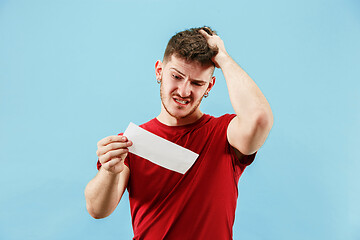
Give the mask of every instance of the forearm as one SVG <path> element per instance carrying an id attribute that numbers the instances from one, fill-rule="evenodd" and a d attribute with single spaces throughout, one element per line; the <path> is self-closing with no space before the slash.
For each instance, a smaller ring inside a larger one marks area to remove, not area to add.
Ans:
<path id="1" fill-rule="evenodd" d="M 219 66 L 222 70 L 226 81 L 229 93 L 231 103 L 236 114 L 240 120 L 252 119 L 261 117 L 269 118 L 272 122 L 272 114 L 270 106 L 265 97 L 261 91 L 255 83 L 250 77 L 231 57 L 225 54 L 220 58 L 219 56 Z"/>
<path id="2" fill-rule="evenodd" d="M 104 169 L 100 168 L 98 174 L 90 181 L 86 187 L 85 191 L 86 205 L 89 214 L 95 218 L 102 218 L 106 217 L 112 213 L 120 200 L 122 193 L 120 192 L 118 187 L 120 179 L 120 173 L 116 174 L 110 173 Z"/>

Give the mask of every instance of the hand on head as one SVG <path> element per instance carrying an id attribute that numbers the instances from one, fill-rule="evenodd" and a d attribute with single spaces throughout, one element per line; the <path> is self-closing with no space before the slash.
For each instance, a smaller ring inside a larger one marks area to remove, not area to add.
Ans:
<path id="1" fill-rule="evenodd" d="M 220 64 L 223 59 L 223 57 L 227 57 L 229 56 L 225 48 L 223 40 L 217 35 L 205 27 L 204 27 L 198 31 L 201 33 L 207 41 L 208 44 L 211 49 L 217 49 L 217 54 L 213 57 L 212 61 L 213 61 L 216 67 L 221 68 L 220 65 Z"/>

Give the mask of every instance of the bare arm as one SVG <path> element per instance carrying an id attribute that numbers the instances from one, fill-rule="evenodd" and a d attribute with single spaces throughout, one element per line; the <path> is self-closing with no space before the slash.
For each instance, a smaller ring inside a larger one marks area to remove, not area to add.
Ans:
<path id="1" fill-rule="evenodd" d="M 130 174 L 130 169 L 123 163 L 128 151 L 127 147 L 131 146 L 132 142 L 127 140 L 126 137 L 120 136 L 110 136 L 99 141 L 97 155 L 99 156 L 99 160 L 102 166 L 97 174 L 88 184 L 85 189 L 86 206 L 90 215 L 95 218 L 103 218 L 108 216 L 114 211 L 120 200 L 126 188 Z"/>
<path id="2" fill-rule="evenodd" d="M 271 129 L 273 122 L 273 116 L 270 106 L 265 97 L 255 83 L 243 69 L 228 55 L 223 42 L 218 35 L 211 36 L 204 31 L 200 30 L 203 36 L 207 39 L 208 43 L 211 48 L 218 48 L 218 53 L 213 59 L 213 61 L 217 67 L 221 68 L 225 78 L 228 88 L 231 103 L 237 116 L 231 121 L 228 127 L 227 134 L 228 141 L 232 146 L 243 154 L 248 155 L 257 151 L 264 143 Z"/>

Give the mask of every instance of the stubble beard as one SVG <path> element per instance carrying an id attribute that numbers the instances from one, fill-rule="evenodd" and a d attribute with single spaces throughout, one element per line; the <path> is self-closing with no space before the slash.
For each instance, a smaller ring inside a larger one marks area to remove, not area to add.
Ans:
<path id="1" fill-rule="evenodd" d="M 179 116 L 172 113 L 171 112 L 167 107 L 165 103 L 166 98 L 163 94 L 162 88 L 162 84 L 161 82 L 160 89 L 160 95 L 162 104 L 168 114 L 176 119 L 184 119 L 192 115 L 198 108 L 204 96 L 199 99 L 198 102 L 197 101 L 192 109 L 190 109 L 189 113 L 188 113 L 183 116 Z M 171 94 L 169 98 L 170 103 L 172 101 L 174 100 L 172 98 L 174 94 Z M 177 106 L 177 109 L 181 109 L 181 107 L 179 106 Z"/>

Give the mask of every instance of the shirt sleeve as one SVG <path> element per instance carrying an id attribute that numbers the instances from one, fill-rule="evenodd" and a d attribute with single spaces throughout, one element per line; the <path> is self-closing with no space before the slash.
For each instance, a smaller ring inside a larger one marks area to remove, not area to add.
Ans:
<path id="1" fill-rule="evenodd" d="M 236 155 L 235 150 L 232 146 L 231 147 L 229 143 L 230 148 L 232 149 L 233 154 L 237 160 L 239 164 L 246 166 L 249 166 L 254 160 L 257 153 L 257 152 L 254 153 L 250 155 L 248 155 L 242 154 L 240 151 L 241 156 L 240 158 Z"/>
<path id="2" fill-rule="evenodd" d="M 129 161 L 130 155 L 132 153 L 128 153 L 128 154 L 124 161 L 124 163 L 130 170 L 130 159 Z"/>
<path id="3" fill-rule="evenodd" d="M 97 162 L 97 170 L 100 170 L 101 166 L 102 166 L 99 160 Z"/>

